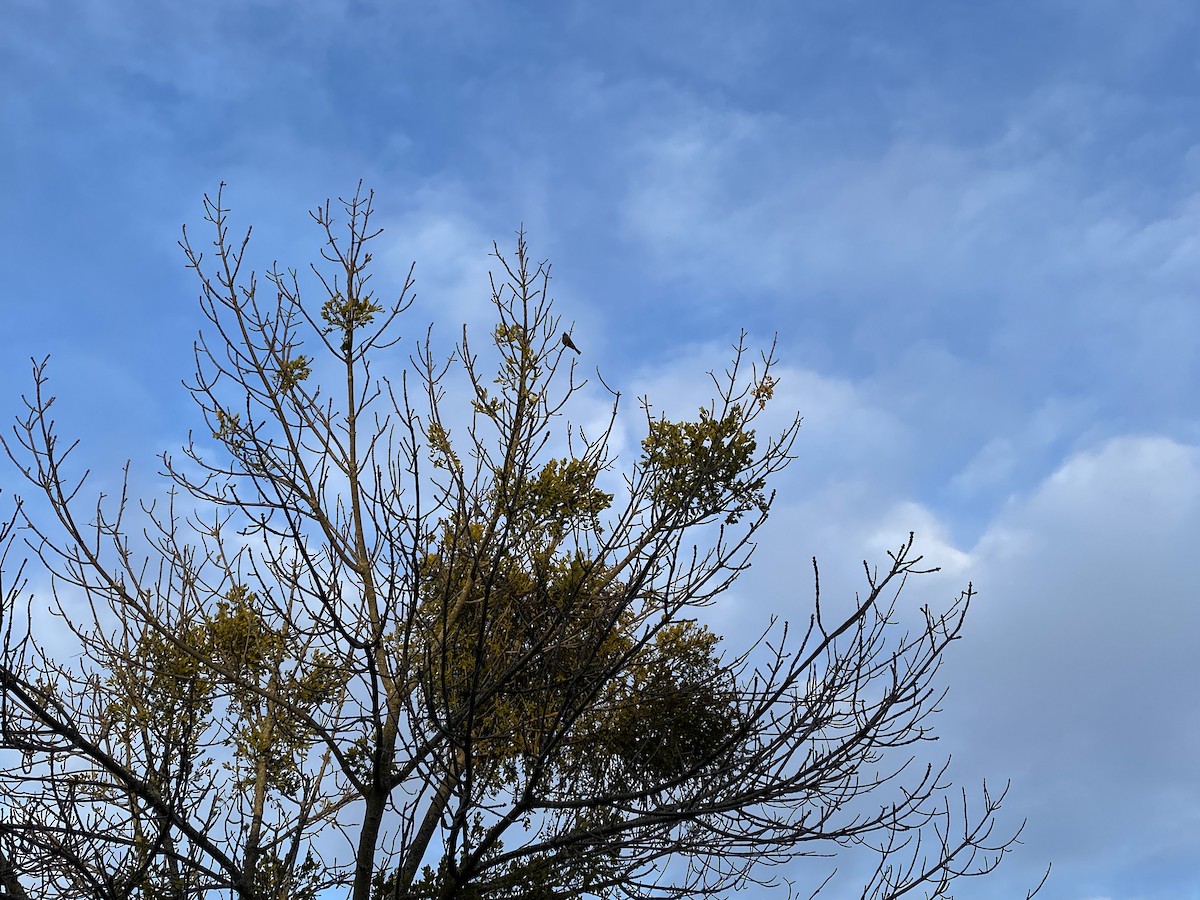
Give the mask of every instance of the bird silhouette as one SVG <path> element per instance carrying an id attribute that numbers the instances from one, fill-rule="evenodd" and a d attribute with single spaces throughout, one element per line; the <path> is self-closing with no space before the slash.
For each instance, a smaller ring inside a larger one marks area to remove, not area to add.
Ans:
<path id="1" fill-rule="evenodd" d="M 562 336 L 562 344 L 567 348 L 572 350 L 578 354 L 582 353 L 572 340 L 568 332 L 564 332 Z"/>

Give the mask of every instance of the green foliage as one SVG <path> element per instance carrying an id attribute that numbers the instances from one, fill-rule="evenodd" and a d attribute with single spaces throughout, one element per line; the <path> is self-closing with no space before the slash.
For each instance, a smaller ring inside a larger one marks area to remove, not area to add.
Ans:
<path id="1" fill-rule="evenodd" d="M 544 556 L 540 564 L 530 566 L 530 559 L 519 553 L 489 556 L 481 525 L 458 530 L 446 529 L 439 550 L 427 557 L 422 574 L 424 620 L 431 645 L 437 648 L 427 677 L 452 717 L 471 707 L 473 726 L 469 739 L 482 759 L 498 764 L 538 754 L 560 716 L 569 714 L 628 641 L 608 631 L 605 591 L 606 574 L 580 554 Z"/>
<path id="2" fill-rule="evenodd" d="M 455 873 L 449 860 L 443 858 L 436 869 L 429 865 L 424 865 L 420 876 L 403 895 L 404 900 L 525 900 L 558 900 L 587 895 L 610 874 L 618 859 L 606 860 L 593 856 L 585 858 L 575 850 L 561 850 L 556 853 L 540 853 L 509 861 L 490 870 L 485 877 L 462 884 L 456 883 Z M 377 900 L 393 900 L 394 875 L 376 877 L 372 895 Z M 505 849 L 503 842 L 496 842 L 488 856 L 499 856 Z"/>
<path id="3" fill-rule="evenodd" d="M 215 410 L 216 427 L 212 432 L 212 437 L 222 442 L 234 453 L 239 453 L 244 449 L 246 436 L 237 413 L 232 414 L 223 409 L 219 408 Z"/>
<path id="4" fill-rule="evenodd" d="M 249 761 L 251 773 L 261 767 L 265 770 L 268 789 L 285 793 L 297 791 L 301 759 L 316 737 L 296 712 L 310 712 L 330 700 L 342 687 L 346 675 L 324 654 L 316 654 L 303 661 L 289 659 L 293 644 L 285 629 L 271 627 L 259 609 L 255 594 L 240 583 L 229 590 L 207 622 L 201 652 L 225 674 L 237 757 Z"/>
<path id="5" fill-rule="evenodd" d="M 597 467 L 586 459 L 550 459 L 521 491 L 523 523 L 531 530 L 543 533 L 553 541 L 560 541 L 573 523 L 580 523 L 597 534 L 604 533 L 599 516 L 611 506 L 613 495 L 597 488 L 595 484 L 598 474 Z"/>
<path id="6" fill-rule="evenodd" d="M 268 852 L 259 859 L 256 867 L 254 883 L 255 897 L 264 900 L 315 900 L 318 894 L 317 881 L 324 870 L 323 863 L 310 851 L 295 866 L 291 866 L 275 852 Z"/>
<path id="7" fill-rule="evenodd" d="M 593 782 L 611 790 L 697 777 L 722 762 L 723 746 L 737 728 L 738 714 L 735 683 L 729 673 L 723 669 L 716 647 L 720 639 L 701 625 L 689 621 L 670 624 L 656 633 L 652 644 L 644 646 L 619 675 L 606 683 L 601 701 L 582 726 L 589 738 L 576 760 Z"/>
<path id="8" fill-rule="evenodd" d="M 498 346 L 506 350 L 505 357 L 511 359 L 528 359 L 533 353 L 533 349 L 529 331 L 522 325 L 512 322 L 503 321 L 496 324 L 493 331 L 493 339 Z M 498 378 L 496 383 L 501 383 L 502 379 Z"/>
<path id="9" fill-rule="evenodd" d="M 686 521 L 700 521 L 724 511 L 726 524 L 736 523 L 745 512 L 754 508 L 766 510 L 765 478 L 754 466 L 757 444 L 754 430 L 745 427 L 745 415 L 741 407 L 733 406 L 719 419 L 710 409 L 700 408 L 698 422 L 677 422 L 661 419 L 651 421 L 648 435 L 642 442 L 642 466 L 651 479 L 653 499 L 664 515 Z M 769 388 L 759 402 L 771 393 Z"/>
<path id="10" fill-rule="evenodd" d="M 372 301 L 369 295 L 365 297 L 359 296 L 346 297 L 339 293 L 326 300 L 321 309 L 321 317 L 327 324 L 329 328 L 346 334 L 371 323 L 375 315 L 383 311 L 383 307 Z"/>
<path id="11" fill-rule="evenodd" d="M 440 423 L 436 421 L 431 421 L 425 427 L 425 435 L 429 445 L 429 452 L 431 463 L 435 468 L 446 469 L 457 472 L 461 471 L 462 465 L 450 441 L 449 435 Z"/>
<path id="12" fill-rule="evenodd" d="M 217 681 L 202 659 L 181 649 L 178 644 L 157 631 L 147 630 L 140 636 L 128 660 L 112 668 L 106 678 L 108 700 L 103 714 L 116 733 L 128 741 L 139 735 L 152 741 L 157 748 L 176 750 L 187 745 L 212 714 Z M 182 635 L 182 641 L 199 641 L 199 629 L 193 628 Z"/>
<path id="13" fill-rule="evenodd" d="M 310 376 L 311 372 L 311 360 L 308 356 L 300 355 L 281 363 L 278 374 L 278 384 L 280 389 L 286 391 L 293 389 Z"/>
<path id="14" fill-rule="evenodd" d="M 472 707 L 473 732 L 461 736 L 499 779 L 518 761 L 543 756 L 552 738 L 562 750 L 552 758 L 557 769 L 582 773 L 593 788 L 620 789 L 697 776 L 720 758 L 722 744 L 738 725 L 735 686 L 717 654 L 718 637 L 693 621 L 670 623 L 656 632 L 648 644 L 638 638 L 635 615 L 618 604 L 625 586 L 580 552 L 557 554 L 540 563 L 525 556 L 484 560 L 480 525 L 461 530 L 457 543 L 446 532 L 440 550 L 427 558 L 424 571 L 426 623 L 431 642 L 441 648 L 427 677 L 446 703 L 448 716 Z"/>

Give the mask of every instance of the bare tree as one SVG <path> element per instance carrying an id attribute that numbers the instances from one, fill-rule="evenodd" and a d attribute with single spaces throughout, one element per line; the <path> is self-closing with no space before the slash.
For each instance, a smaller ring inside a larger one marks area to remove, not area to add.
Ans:
<path id="1" fill-rule="evenodd" d="M 713 399 L 690 421 L 670 421 L 642 400 L 645 430 L 637 458 L 619 465 L 609 448 L 620 396 L 614 391 L 607 426 L 590 435 L 563 419 L 583 380 L 548 293 L 549 267 L 532 263 L 523 234 L 491 283 L 495 326 L 482 359 L 465 329 L 453 353 L 438 357 L 429 331 L 396 378 L 377 378 L 373 367 L 396 358 L 396 323 L 412 302 L 412 269 L 394 302 L 382 303 L 370 287 L 372 195 L 360 191 L 344 204 L 348 229 L 339 231 L 328 203 L 311 214 L 324 233 L 324 264 L 312 266 L 321 303 L 302 300 L 299 273 L 271 268 L 265 292 L 244 265 L 250 234 L 232 241 L 221 193 L 204 201 L 215 250 L 210 263 L 185 232 L 181 245 L 198 278 L 208 330 L 196 342 L 194 396 L 205 425 L 177 457 L 161 457 L 173 491 L 153 503 L 131 504 L 127 491 L 91 502 L 52 421 L 45 362 L 34 364 L 34 388 L 4 448 L 36 493 L 16 506 L 1 534 L 0 748 L 14 764 L 0 768 L 0 884 L 11 897 L 300 899 L 340 886 L 356 900 L 395 898 L 695 897 L 769 879 L 771 865 L 856 844 L 876 850 L 880 861 L 862 896 L 944 895 L 955 877 L 990 872 L 1017 838 L 992 836 L 1001 794 L 986 791 L 972 816 L 965 792 L 949 793 L 944 767 L 917 768 L 909 747 L 932 738 L 927 721 L 941 699 L 933 681 L 944 650 L 959 636 L 972 589 L 907 633 L 895 625 L 896 600 L 907 576 L 927 572 L 909 534 L 880 569 L 867 567 L 864 594 L 832 621 L 817 588 L 812 614 L 799 628 L 774 624 L 754 646 L 729 655 L 692 613 L 714 602 L 746 568 L 773 501 L 768 481 L 788 463 L 800 418 L 765 440 L 753 427 L 776 388 L 774 349 L 753 357 L 742 334 L 728 370 L 713 376 Z M 41 649 L 27 576 L 30 563 L 50 579 L 53 610 L 80 648 L 74 662 L 58 662 Z M 333 369 L 332 390 L 312 373 Z"/>

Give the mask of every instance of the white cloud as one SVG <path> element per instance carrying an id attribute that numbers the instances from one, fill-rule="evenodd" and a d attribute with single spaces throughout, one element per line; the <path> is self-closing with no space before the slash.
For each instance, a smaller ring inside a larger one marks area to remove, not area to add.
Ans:
<path id="1" fill-rule="evenodd" d="M 1093 401 L 1048 396 L 1036 409 L 1017 412 L 1002 433 L 994 434 L 948 482 L 954 491 L 964 497 L 973 497 L 990 490 L 1027 482 L 1031 465 L 1037 465 L 1060 444 L 1070 444 L 1078 435 L 1087 433 L 1095 413 Z"/>
<path id="2" fill-rule="evenodd" d="M 942 573 L 911 581 L 901 602 L 901 617 L 923 602 L 940 609 L 971 580 L 978 591 L 961 642 L 951 648 L 940 682 L 951 689 L 935 725 L 943 740 L 921 751 L 932 759 L 952 755 L 954 782 L 972 791 L 983 777 L 994 787 L 1012 777 L 1014 785 L 1000 820 L 1000 830 L 1013 829 L 1027 816 L 1027 849 L 1018 849 L 995 877 L 972 884 L 964 896 L 1001 898 L 1036 884 L 1049 861 L 1056 867 L 1043 896 L 1063 900 L 1138 884 L 1137 897 L 1177 897 L 1200 839 L 1200 824 L 1189 800 L 1200 794 L 1200 699 L 1192 688 L 1200 679 L 1195 635 L 1200 633 L 1200 582 L 1194 572 L 1194 542 L 1200 531 L 1200 448 L 1155 435 L 1113 438 L 1072 455 L 1039 484 L 1001 508 L 969 554 L 955 546 L 938 511 L 861 483 L 857 491 L 838 483 L 798 504 L 782 505 L 765 532 L 756 567 L 741 580 L 713 619 L 734 647 L 772 611 L 796 622 L 811 610 L 811 555 L 821 556 L 822 594 L 827 603 L 842 602 L 864 586 L 860 559 L 876 562 L 911 529 L 917 532 L 917 549 Z M 1162 872 L 1162 888 L 1147 883 L 1146 872 Z"/>
<path id="3" fill-rule="evenodd" d="M 1017 780 L 1010 807 L 1030 818 L 1028 838 L 1055 861 L 1057 873 L 1050 897 L 1070 897 L 1070 885 L 1083 885 L 1087 872 L 1097 886 L 1157 854 L 1181 860 L 1200 842 L 1200 823 L 1177 799 L 1200 792 L 1195 760 L 1200 754 L 1200 700 L 1191 688 L 1200 676 L 1195 637 L 1200 631 L 1200 606 L 1193 562 L 1195 537 L 1200 533 L 1200 449 L 1157 436 L 1126 436 L 1072 456 L 1031 494 L 1015 500 L 997 517 L 971 553 L 970 569 L 981 594 L 947 672 L 951 691 L 943 728 L 949 746 L 968 769 Z M 1037 867 L 1038 859 L 1017 864 Z"/>
<path id="4" fill-rule="evenodd" d="M 1144 114 L 1143 101 L 1087 84 L 1062 83 L 1036 90 L 991 134 L 967 143 L 935 121 L 920 130 L 897 127 L 890 143 L 831 152 L 818 121 L 716 106 L 684 93 L 666 94 L 633 148 L 624 222 L 630 236 L 657 272 L 682 280 L 701 302 L 728 305 L 728 315 L 745 315 L 740 299 L 749 296 L 801 336 L 813 330 L 856 351 L 843 365 L 879 366 L 882 374 L 916 342 L 926 342 L 1007 372 L 1010 395 L 1037 384 L 1039 396 L 1071 397 L 1098 392 L 1140 415 L 1156 415 L 1192 393 L 1187 388 L 1199 351 L 1189 336 L 1200 330 L 1200 309 L 1193 301 L 1200 279 L 1195 235 L 1200 229 L 1200 185 L 1192 172 L 1172 191 L 1147 185 L 1123 167 L 1111 172 L 1089 164 L 1099 141 Z M 906 99 L 900 94 L 894 112 L 903 123 Z"/>

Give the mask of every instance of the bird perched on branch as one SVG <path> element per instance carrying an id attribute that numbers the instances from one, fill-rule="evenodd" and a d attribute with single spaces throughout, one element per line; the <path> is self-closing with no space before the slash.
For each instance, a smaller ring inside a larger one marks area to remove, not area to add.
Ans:
<path id="1" fill-rule="evenodd" d="M 572 340 L 568 332 L 564 331 L 562 335 L 562 344 L 567 348 L 579 354 L 582 353 Z"/>

